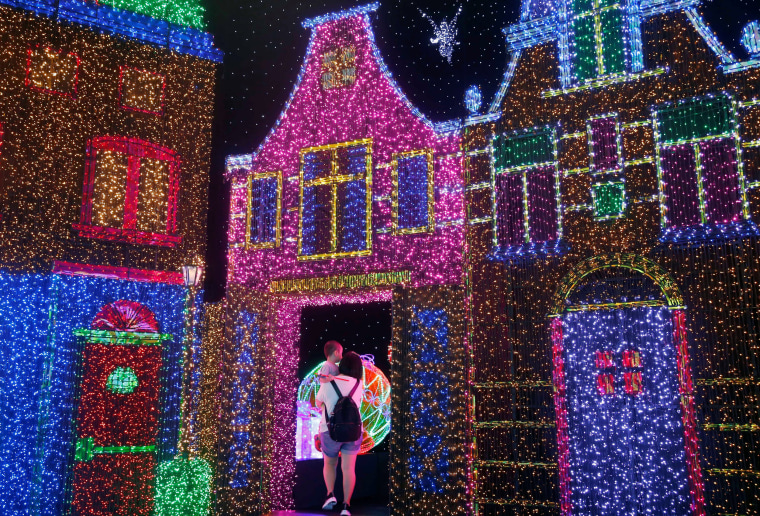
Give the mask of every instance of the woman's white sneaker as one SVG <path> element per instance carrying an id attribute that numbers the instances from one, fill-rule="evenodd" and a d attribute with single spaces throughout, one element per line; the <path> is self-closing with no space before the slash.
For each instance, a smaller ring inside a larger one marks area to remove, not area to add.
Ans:
<path id="1" fill-rule="evenodd" d="M 337 500 L 333 494 L 334 493 L 329 493 L 327 498 L 324 503 L 322 507 L 322 510 L 332 510 L 335 506 L 337 504 Z"/>

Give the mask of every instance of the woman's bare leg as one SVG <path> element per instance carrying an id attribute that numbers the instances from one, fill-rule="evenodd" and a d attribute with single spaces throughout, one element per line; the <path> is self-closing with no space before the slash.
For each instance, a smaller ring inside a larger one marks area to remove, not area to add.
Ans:
<path id="1" fill-rule="evenodd" d="M 354 490 L 356 481 L 355 470 L 355 466 L 357 455 L 355 454 L 348 454 L 342 453 L 342 460 L 341 465 L 343 477 L 343 484 L 344 502 L 350 505 L 351 498 Z"/>
<path id="2" fill-rule="evenodd" d="M 323 475 L 328 494 L 334 493 L 334 489 L 336 477 L 336 469 L 337 465 L 338 457 L 332 458 L 325 455 L 324 456 Z"/>

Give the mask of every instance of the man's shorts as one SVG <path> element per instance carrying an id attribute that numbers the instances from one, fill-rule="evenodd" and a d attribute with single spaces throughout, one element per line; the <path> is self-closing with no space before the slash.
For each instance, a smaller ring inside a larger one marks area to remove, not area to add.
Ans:
<path id="1" fill-rule="evenodd" d="M 330 438 L 329 432 L 321 432 L 320 436 L 322 451 L 327 457 L 334 458 L 338 457 L 339 452 L 348 455 L 356 455 L 360 450 L 362 441 L 361 437 L 355 441 L 351 442 L 337 442 Z"/>

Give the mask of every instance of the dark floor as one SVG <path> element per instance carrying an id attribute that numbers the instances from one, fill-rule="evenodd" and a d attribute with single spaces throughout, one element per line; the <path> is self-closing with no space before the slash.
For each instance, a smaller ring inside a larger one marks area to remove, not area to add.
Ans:
<path id="1" fill-rule="evenodd" d="M 352 516 L 389 516 L 389 508 L 382 506 L 364 506 L 356 505 L 351 508 Z M 309 511 L 277 511 L 273 512 L 268 516 L 316 516 L 335 515 L 339 514 L 339 510 L 329 511 L 324 511 L 313 510 Z"/>

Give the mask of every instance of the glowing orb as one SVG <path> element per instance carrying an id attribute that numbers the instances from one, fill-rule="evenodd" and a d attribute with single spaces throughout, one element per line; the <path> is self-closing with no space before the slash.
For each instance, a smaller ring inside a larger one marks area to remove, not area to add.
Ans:
<path id="1" fill-rule="evenodd" d="M 360 454 L 364 454 L 383 441 L 390 431 L 390 398 L 391 390 L 389 381 L 382 371 L 374 365 L 374 357 L 370 355 L 363 355 L 362 359 L 364 370 L 363 378 L 364 384 L 364 392 L 360 409 L 364 429 Z M 300 384 L 297 395 L 297 421 L 296 460 L 302 460 L 316 458 L 321 458 L 322 454 L 315 449 L 313 436 L 317 434 L 321 415 L 320 411 L 316 407 L 315 398 L 321 384 L 317 376 L 324 363 L 323 361 L 309 373 Z"/>

